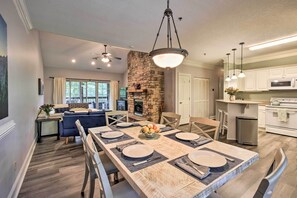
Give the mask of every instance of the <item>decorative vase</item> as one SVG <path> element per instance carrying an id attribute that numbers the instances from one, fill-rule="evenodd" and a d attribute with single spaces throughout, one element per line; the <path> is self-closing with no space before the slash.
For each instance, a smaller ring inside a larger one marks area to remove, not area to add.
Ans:
<path id="1" fill-rule="evenodd" d="M 230 95 L 230 99 L 229 97 L 230 101 L 235 101 L 236 97 L 235 99 L 235 95 Z"/>
<path id="2" fill-rule="evenodd" d="M 154 138 L 156 134 L 157 133 L 150 133 L 152 134 L 144 133 L 145 135 L 145 137 L 151 139 L 149 138 Z"/>

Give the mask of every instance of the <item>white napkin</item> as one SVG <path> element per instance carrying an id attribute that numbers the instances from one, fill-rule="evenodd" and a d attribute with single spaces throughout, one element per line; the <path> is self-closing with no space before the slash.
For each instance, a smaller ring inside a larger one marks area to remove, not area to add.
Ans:
<path id="1" fill-rule="evenodd" d="M 209 142 L 212 142 L 213 140 L 209 138 L 202 136 L 201 136 L 197 139 L 189 141 L 196 146 L 200 146 Z"/>

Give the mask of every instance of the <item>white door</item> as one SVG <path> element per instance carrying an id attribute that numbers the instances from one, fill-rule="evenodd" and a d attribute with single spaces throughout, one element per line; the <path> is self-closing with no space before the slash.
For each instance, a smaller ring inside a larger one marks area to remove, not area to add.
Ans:
<path id="1" fill-rule="evenodd" d="M 191 98 L 190 100 L 191 86 L 191 75 L 187 74 L 179 74 L 179 78 L 178 95 L 178 114 L 182 115 L 181 116 L 180 124 L 184 124 L 189 122 L 190 112 L 190 104 Z"/>
<path id="2" fill-rule="evenodd" d="M 245 78 L 245 91 L 255 91 L 256 89 L 256 71 L 252 70 L 246 70 L 245 73 L 246 77 Z"/>
<path id="3" fill-rule="evenodd" d="M 198 78 L 194 78 L 192 86 L 193 94 L 193 101 L 192 116 L 197 117 L 209 117 L 209 79 Z"/>

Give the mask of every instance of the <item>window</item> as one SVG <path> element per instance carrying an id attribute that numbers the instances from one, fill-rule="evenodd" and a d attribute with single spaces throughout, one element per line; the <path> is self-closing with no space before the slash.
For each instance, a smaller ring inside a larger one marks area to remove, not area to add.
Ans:
<path id="1" fill-rule="evenodd" d="M 71 80 L 67 80 L 66 83 L 66 103 L 89 103 L 92 108 L 103 109 L 107 109 L 109 108 L 109 104 L 110 90 L 109 82 L 95 81 L 72 80 Z"/>

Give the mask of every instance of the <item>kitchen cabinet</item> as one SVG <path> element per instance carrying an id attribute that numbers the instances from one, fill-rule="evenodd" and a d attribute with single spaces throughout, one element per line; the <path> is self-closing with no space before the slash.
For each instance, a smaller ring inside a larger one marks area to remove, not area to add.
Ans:
<path id="1" fill-rule="evenodd" d="M 266 114 L 265 110 L 265 106 L 259 106 L 258 109 L 258 127 L 265 128 L 265 123 L 266 125 L 265 118 L 265 112 Z"/>
<path id="2" fill-rule="evenodd" d="M 255 91 L 256 89 L 256 71 L 254 70 L 247 70 L 243 72 L 245 73 L 245 75 L 244 90 L 247 91 Z"/>
<path id="3" fill-rule="evenodd" d="M 262 69 L 260 70 L 256 70 L 256 90 L 259 91 L 267 91 L 268 89 L 268 85 L 269 71 L 266 69 Z"/>
<path id="4" fill-rule="evenodd" d="M 269 78 L 271 79 L 284 78 L 288 78 L 297 77 L 297 66 L 290 66 L 288 67 L 284 67 L 272 68 L 270 69 L 270 73 Z"/>

